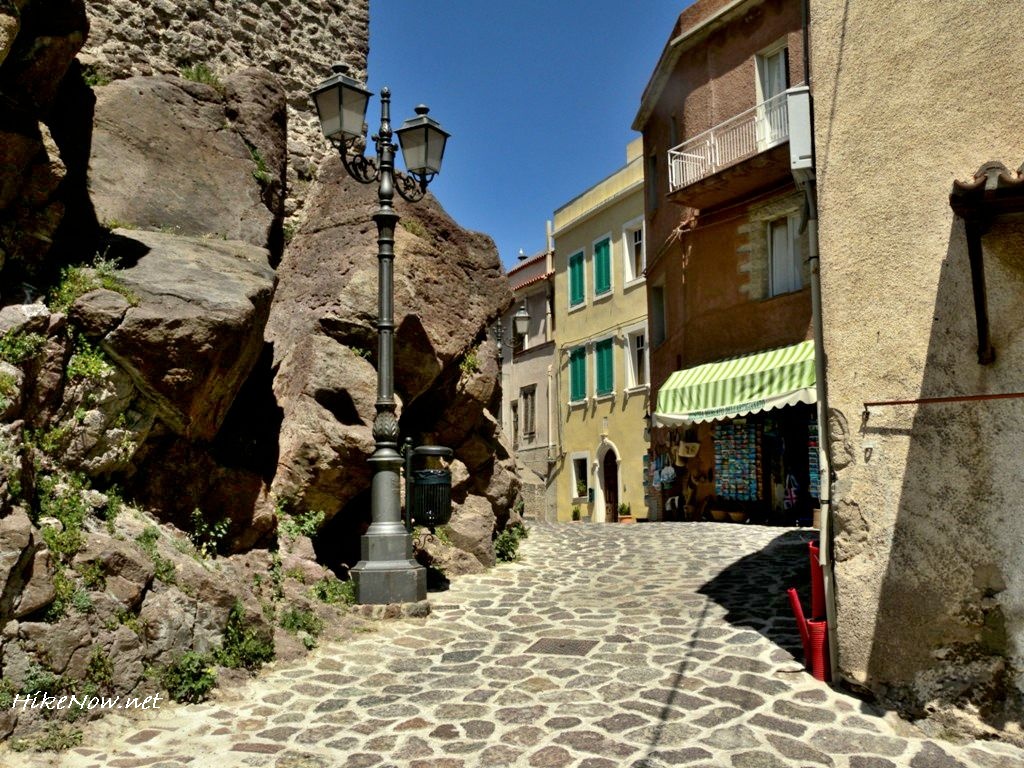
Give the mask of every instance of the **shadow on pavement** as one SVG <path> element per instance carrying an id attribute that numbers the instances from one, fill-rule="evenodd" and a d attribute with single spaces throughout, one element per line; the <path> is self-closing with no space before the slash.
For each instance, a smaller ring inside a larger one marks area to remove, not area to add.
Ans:
<path id="1" fill-rule="evenodd" d="M 763 548 L 732 563 L 714 578 L 703 585 L 698 591 L 726 609 L 725 621 L 735 626 L 757 631 L 801 661 L 803 653 L 795 619 L 790 608 L 786 592 L 791 587 L 797 588 L 806 614 L 810 613 L 810 583 L 808 542 L 818 539 L 818 532 L 812 529 L 788 530 Z"/>

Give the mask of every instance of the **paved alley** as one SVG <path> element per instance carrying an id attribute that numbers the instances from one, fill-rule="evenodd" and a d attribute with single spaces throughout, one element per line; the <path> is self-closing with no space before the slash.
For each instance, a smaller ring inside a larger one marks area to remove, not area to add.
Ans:
<path id="1" fill-rule="evenodd" d="M 831 766 L 838 768 L 1011 768 L 1024 765 L 1024 751 L 995 743 L 952 743 L 929 740 L 910 725 L 813 680 L 798 661 L 800 641 L 784 595 L 785 587 L 806 581 L 808 531 L 719 524 L 650 524 L 632 526 L 571 524 L 534 527 L 521 547 L 522 560 L 481 575 L 456 579 L 448 591 L 430 595 L 434 611 L 427 619 L 384 622 L 345 645 L 323 646 L 299 666 L 269 667 L 248 686 L 219 694 L 216 701 L 194 706 L 166 705 L 142 721 L 110 716 L 87 727 L 83 745 L 61 756 L 0 751 L 0 765 L 89 767 L 188 766 L 301 768 L 518 766 L 592 768 L 683 765 L 752 768 Z"/>

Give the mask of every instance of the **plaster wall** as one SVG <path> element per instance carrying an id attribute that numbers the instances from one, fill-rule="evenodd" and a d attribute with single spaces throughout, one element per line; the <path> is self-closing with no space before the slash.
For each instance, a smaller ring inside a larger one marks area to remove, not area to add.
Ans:
<path id="1" fill-rule="evenodd" d="M 618 456 L 619 503 L 629 503 L 633 516 L 644 516 L 642 457 L 647 453 L 643 417 L 647 411 L 649 387 L 626 388 L 627 331 L 645 327 L 647 311 L 644 279 L 624 283 L 624 224 L 643 218 L 643 189 L 640 183 L 639 163 L 632 163 L 559 210 L 555 216 L 555 281 L 556 375 L 558 392 L 559 460 L 554 464 L 552 477 L 558 520 L 569 520 L 574 502 L 597 522 L 604 518 L 601 460 L 609 449 Z M 595 370 L 593 341 L 613 336 L 614 394 L 595 399 Z M 610 295 L 594 299 L 593 290 L 593 243 L 606 235 L 611 237 L 612 289 Z M 584 403 L 569 405 L 569 349 L 581 344 L 587 345 L 588 397 Z M 581 308 L 568 310 L 568 257 L 582 250 L 585 254 L 586 298 Z M 575 501 L 572 456 L 583 452 L 589 456 L 589 486 L 595 489 L 595 503 Z M 566 214 L 569 209 L 579 212 L 574 218 Z"/>
<path id="2" fill-rule="evenodd" d="M 824 325 L 833 463 L 839 665 L 844 676 L 920 713 L 945 704 L 978 707 L 982 718 L 1006 727 L 1007 707 L 1024 691 L 1024 485 L 1019 461 L 1024 452 L 1024 401 L 1017 399 L 864 408 L 867 401 L 1018 392 L 1024 355 L 1022 226 L 1000 223 L 984 238 L 990 317 L 997 359 L 985 367 L 977 363 L 975 317 L 963 224 L 953 214 L 947 201 L 954 179 L 969 179 L 985 161 L 998 160 L 1015 169 L 1024 161 L 1020 106 L 1024 101 L 1024 39 L 1008 33 L 1019 21 L 1020 4 L 1012 0 L 912 0 L 885 6 L 839 0 L 811 0 L 812 50 Z"/>

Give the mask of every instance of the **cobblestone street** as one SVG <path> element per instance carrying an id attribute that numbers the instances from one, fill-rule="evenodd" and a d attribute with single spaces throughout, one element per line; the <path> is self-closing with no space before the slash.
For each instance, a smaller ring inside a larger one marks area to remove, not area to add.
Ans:
<path id="1" fill-rule="evenodd" d="M 520 562 L 454 581 L 449 591 L 430 595 L 433 609 L 429 618 L 385 622 L 346 645 L 324 645 L 299 666 L 269 667 L 247 686 L 218 694 L 217 700 L 196 706 L 166 705 L 143 721 L 111 716 L 87 726 L 83 745 L 61 756 L 0 751 L 0 766 L 90 766 L 267 766 L 291 768 L 378 766 L 436 767 L 515 766 L 606 768 L 679 765 L 748 768 L 821 765 L 839 768 L 1011 768 L 1024 765 L 1024 752 L 988 741 L 956 744 L 930 740 L 912 726 L 810 678 L 799 661 L 799 640 L 784 589 L 806 581 L 807 546 L 815 532 L 720 524 L 651 524 L 535 526 L 522 545 Z"/>

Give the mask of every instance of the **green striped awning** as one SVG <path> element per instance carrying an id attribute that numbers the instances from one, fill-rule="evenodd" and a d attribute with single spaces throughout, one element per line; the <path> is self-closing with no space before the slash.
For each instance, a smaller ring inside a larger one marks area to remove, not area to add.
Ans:
<path id="1" fill-rule="evenodd" d="M 805 341 L 798 344 L 680 370 L 671 374 L 658 393 L 654 424 L 664 426 L 731 418 L 802 402 L 816 403 L 814 352 L 813 341 Z"/>

